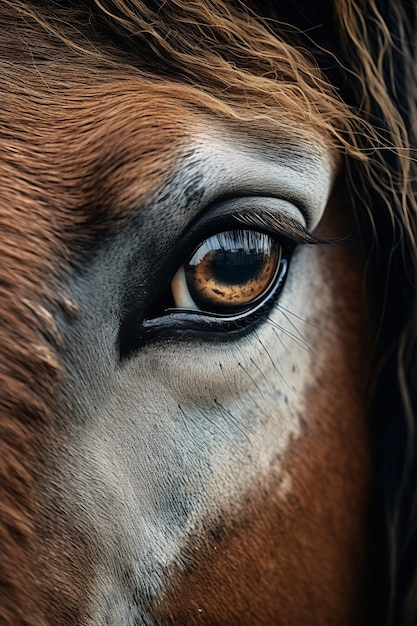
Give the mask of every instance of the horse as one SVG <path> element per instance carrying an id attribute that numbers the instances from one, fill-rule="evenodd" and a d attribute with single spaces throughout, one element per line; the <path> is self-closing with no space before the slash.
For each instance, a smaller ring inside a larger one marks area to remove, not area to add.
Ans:
<path id="1" fill-rule="evenodd" d="M 260 1 L 196 0 L 3 0 L 0 9 L 1 118 L 0 135 L 0 409 L 0 622 L 2 626 L 130 626 L 170 624 L 315 626 L 365 624 L 408 626 L 417 625 L 416 370 L 416 6 L 405 0 Z"/>

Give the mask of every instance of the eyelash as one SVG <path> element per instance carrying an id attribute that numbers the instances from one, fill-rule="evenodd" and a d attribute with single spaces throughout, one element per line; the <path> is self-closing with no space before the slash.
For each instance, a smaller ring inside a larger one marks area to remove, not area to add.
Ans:
<path id="1" fill-rule="evenodd" d="M 119 351 L 121 359 L 127 358 L 142 346 L 157 339 L 170 339 L 175 334 L 182 338 L 204 337 L 208 340 L 220 341 L 224 342 L 246 334 L 269 313 L 283 289 L 285 282 L 291 257 L 295 248 L 298 243 L 315 243 L 319 241 L 293 219 L 282 220 L 276 212 L 262 210 L 255 206 L 248 205 L 246 211 L 224 216 L 220 215 L 216 220 L 202 220 L 181 238 L 181 245 L 173 247 L 177 261 L 172 258 L 167 260 L 154 282 L 162 287 L 150 299 L 144 315 L 140 316 L 139 310 L 133 310 L 125 316 L 120 328 L 119 339 Z M 241 311 L 230 311 L 220 315 L 215 312 L 194 307 L 179 308 L 175 306 L 175 298 L 171 291 L 171 285 L 178 273 L 195 255 L 198 250 L 213 237 L 224 236 L 226 232 L 237 232 L 254 233 L 254 235 L 245 235 L 248 239 L 259 236 L 269 238 L 280 250 L 279 266 L 268 289 L 262 292 L 254 305 L 243 306 Z M 180 268 L 177 272 L 169 270 L 173 267 Z"/>

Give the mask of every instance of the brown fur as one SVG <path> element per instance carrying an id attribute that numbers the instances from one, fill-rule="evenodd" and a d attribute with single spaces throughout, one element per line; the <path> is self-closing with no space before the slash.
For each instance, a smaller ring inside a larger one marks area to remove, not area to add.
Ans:
<path id="1" fill-rule="evenodd" d="M 108 75 L 110 82 L 93 81 L 88 65 L 75 69 L 67 74 L 67 88 L 63 94 L 37 67 L 31 67 L 30 54 L 22 58 L 2 78 L 9 83 L 2 97 L 2 139 L 0 143 L 0 224 L 1 286 L 0 290 L 1 340 L 0 376 L 2 383 L 1 393 L 0 532 L 0 623 L 5 626 L 78 623 L 89 580 L 87 565 L 84 579 L 71 569 L 82 552 L 80 544 L 78 557 L 72 554 L 71 542 L 49 547 L 47 538 L 40 538 L 46 531 L 45 511 L 53 507 L 40 493 L 44 488 L 45 458 L 54 453 L 54 420 L 53 393 L 60 374 L 59 356 L 60 342 L 50 311 L 54 308 L 71 317 L 77 312 L 69 296 L 56 288 L 62 269 L 69 261 L 77 263 L 77 254 L 87 253 L 90 245 L 108 227 L 110 218 L 142 202 L 145 197 L 156 190 L 184 140 L 179 131 L 184 114 L 181 103 L 159 97 L 134 80 Z M 10 28 L 6 48 L 12 59 L 21 42 Z M 74 531 L 63 521 L 60 534 L 68 538 Z M 48 486 L 48 498 L 59 497 L 54 488 Z M 39 549 L 40 542 L 49 548 L 46 558 Z M 54 561 L 59 562 L 68 553 L 60 569 L 54 569 Z M 142 140 L 144 136 L 152 137 L 152 146 Z M 51 73 L 58 69 L 53 63 Z M 161 158 L 165 169 L 161 171 Z"/>
<path id="2" fill-rule="evenodd" d="M 127 205 L 134 206 L 159 185 L 161 154 L 167 166 L 179 148 L 178 127 L 172 137 L 162 100 L 153 111 L 155 97 L 149 93 L 138 101 L 147 108 L 143 121 L 137 116 L 131 133 L 124 116 L 135 103 L 132 97 L 112 98 L 113 105 L 110 116 L 103 96 L 103 132 L 109 138 L 110 155 L 101 146 L 99 159 L 93 138 L 77 128 L 77 116 L 72 120 L 68 112 L 62 120 L 55 121 L 53 107 L 48 108 L 48 119 L 37 126 L 39 146 L 45 154 L 41 156 L 34 145 L 30 127 L 27 139 L 24 127 L 13 129 L 0 170 L 3 184 L 0 214 L 2 225 L 0 239 L 2 282 L 1 298 L 2 330 L 1 378 L 2 382 L 2 451 L 0 467 L 1 484 L 6 494 L 2 498 L 2 559 L 0 565 L 1 595 L 0 624 L 44 624 L 40 614 L 44 585 L 48 584 L 48 623 L 78 623 L 78 599 L 85 595 L 89 580 L 80 580 L 80 571 L 71 573 L 75 556 L 68 555 L 63 571 L 53 569 L 53 550 L 58 549 L 58 562 L 72 544 L 51 547 L 46 562 L 42 566 L 35 526 L 40 525 L 39 533 L 45 533 L 44 509 L 49 505 L 44 495 L 39 501 L 39 488 L 44 489 L 43 455 L 60 454 L 53 444 L 54 423 L 53 392 L 60 373 L 59 359 L 60 343 L 49 310 L 51 306 L 69 316 L 76 314 L 76 308 L 67 294 L 53 290 L 63 266 L 69 260 L 71 243 L 81 256 L 108 225 L 109 204 L 122 212 Z M 153 149 L 142 156 L 137 148 L 138 136 L 152 132 Z M 79 168 L 82 159 L 89 183 L 88 191 L 79 183 Z M 96 128 L 100 127 L 100 111 L 96 108 L 89 112 Z M 118 135 L 119 154 L 113 136 L 119 119 L 125 123 Z M 60 533 L 68 538 L 72 532 L 65 521 Z M 49 485 L 47 498 L 59 496 Z M 22 169 L 22 162 L 32 176 L 28 181 Z M 19 207 L 11 220 L 10 206 Z M 87 125 L 90 117 L 86 111 L 83 119 Z M 134 150 L 135 160 L 129 158 L 129 152 Z M 58 157 L 65 153 L 66 165 Z M 127 161 L 121 173 L 119 164 Z M 87 95 L 80 93 L 80 104 Z M 71 262 L 78 262 L 74 251 Z M 56 579 L 45 584 L 45 572 L 48 579 Z M 175 119 L 183 117 L 175 110 Z M 106 130 L 111 119 L 112 131 Z M 61 108 L 56 105 L 57 118 Z M 47 144 L 52 146 L 48 156 Z M 59 602 L 55 596 L 59 588 Z"/>

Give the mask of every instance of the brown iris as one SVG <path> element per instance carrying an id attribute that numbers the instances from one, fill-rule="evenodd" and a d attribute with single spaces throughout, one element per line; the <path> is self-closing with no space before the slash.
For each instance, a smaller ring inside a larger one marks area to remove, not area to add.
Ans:
<path id="1" fill-rule="evenodd" d="M 280 266 L 281 256 L 281 246 L 271 237 L 264 233 L 248 230 L 232 230 L 219 233 L 204 241 L 196 250 L 190 259 L 184 266 L 186 282 L 191 299 L 200 310 L 209 312 L 230 314 L 244 310 L 264 296 L 273 285 Z"/>

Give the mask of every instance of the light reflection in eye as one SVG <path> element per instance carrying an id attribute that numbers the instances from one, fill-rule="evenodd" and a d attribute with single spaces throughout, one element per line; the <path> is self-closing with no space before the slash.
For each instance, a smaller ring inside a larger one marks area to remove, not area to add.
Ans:
<path id="1" fill-rule="evenodd" d="M 245 311 L 265 297 L 273 286 L 279 272 L 282 254 L 282 248 L 276 240 L 267 234 L 252 230 L 231 230 L 216 234 L 201 243 L 186 263 L 181 266 L 171 282 L 171 287 L 174 303 L 177 308 L 189 309 L 208 312 L 226 316 Z"/>

